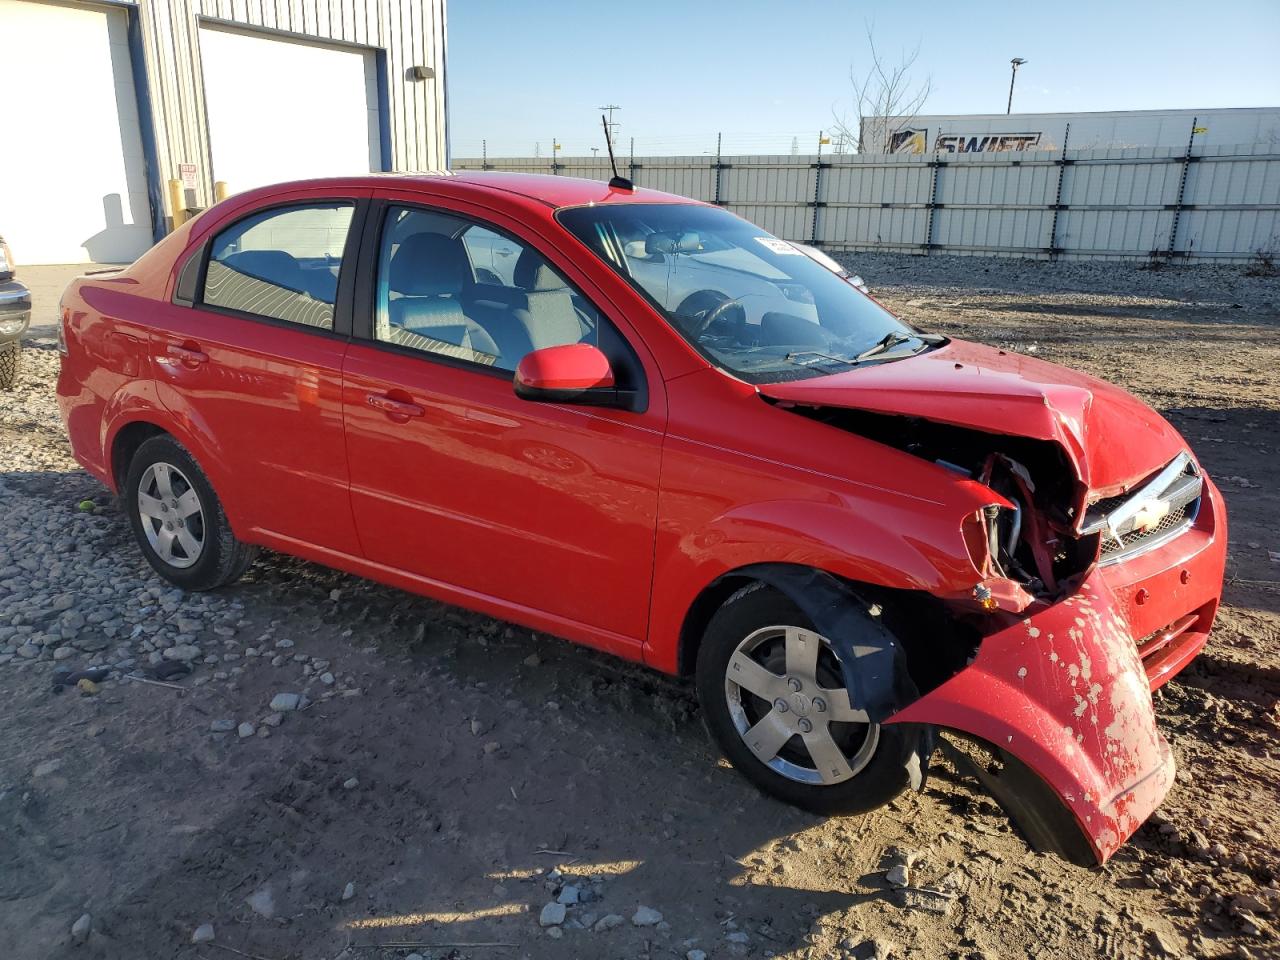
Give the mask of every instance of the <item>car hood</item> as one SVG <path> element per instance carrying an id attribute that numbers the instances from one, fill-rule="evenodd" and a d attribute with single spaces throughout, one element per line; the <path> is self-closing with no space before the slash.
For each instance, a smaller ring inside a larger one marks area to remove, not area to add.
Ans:
<path id="1" fill-rule="evenodd" d="M 774 401 L 914 417 L 988 432 L 1056 442 L 1061 446 L 1092 500 L 1124 492 L 1170 461 L 1187 446 L 1176 430 L 1155 411 L 1125 391 L 1096 378 L 1037 359 L 955 339 L 937 349 L 908 358 L 811 379 L 759 385 L 759 392 Z"/>

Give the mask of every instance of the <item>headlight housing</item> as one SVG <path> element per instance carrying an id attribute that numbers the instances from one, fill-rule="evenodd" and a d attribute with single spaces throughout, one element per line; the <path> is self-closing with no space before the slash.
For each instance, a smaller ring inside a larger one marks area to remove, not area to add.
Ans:
<path id="1" fill-rule="evenodd" d="M 13 318 L 0 318 L 0 337 L 10 337 L 21 333 L 26 323 L 26 317 L 15 317 Z"/>

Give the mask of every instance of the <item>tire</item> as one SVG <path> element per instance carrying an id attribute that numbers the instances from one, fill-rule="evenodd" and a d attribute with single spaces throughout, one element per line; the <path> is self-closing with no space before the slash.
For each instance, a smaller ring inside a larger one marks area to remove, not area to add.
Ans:
<path id="1" fill-rule="evenodd" d="M 0 389 L 11 390 L 14 386 L 17 378 L 18 364 L 21 347 L 19 341 L 13 341 L 5 344 L 0 344 Z"/>
<path id="2" fill-rule="evenodd" d="M 255 559 L 257 548 L 240 542 L 234 536 L 224 510 L 204 472 L 183 446 L 168 435 L 157 436 L 143 442 L 130 462 L 121 492 L 137 542 L 149 563 L 164 579 L 186 590 L 199 591 L 216 589 L 239 579 Z"/>
<path id="3" fill-rule="evenodd" d="M 787 597 L 760 582 L 739 590 L 720 608 L 709 623 L 698 652 L 695 682 L 705 724 L 710 734 L 732 765 L 763 792 L 794 806 L 819 815 L 863 813 L 883 806 L 904 790 L 909 782 L 907 763 L 917 743 L 918 729 L 910 725 L 882 725 L 859 722 L 849 706 L 838 659 L 826 640 L 814 632 L 812 623 Z M 792 635 L 799 651 L 818 649 L 815 669 L 787 670 Z M 820 765 L 809 751 L 809 741 L 824 745 L 827 739 L 845 760 L 843 768 L 828 746 L 821 754 L 826 762 Z M 786 711 L 747 689 L 748 683 L 787 702 Z M 763 756 L 785 737 L 770 760 L 764 760 L 747 744 L 750 736 Z M 766 673 L 758 673 L 741 660 L 743 655 Z M 807 721 L 813 730 L 806 735 L 798 728 Z M 798 681 L 800 689 L 787 682 Z"/>

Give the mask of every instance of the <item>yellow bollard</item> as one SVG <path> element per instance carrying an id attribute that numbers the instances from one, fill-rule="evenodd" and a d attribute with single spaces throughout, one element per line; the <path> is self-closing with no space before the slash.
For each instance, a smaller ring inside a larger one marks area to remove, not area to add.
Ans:
<path id="1" fill-rule="evenodd" d="M 216 202 L 220 202 L 226 199 L 229 194 L 229 188 L 227 182 L 223 181 L 217 181 L 214 185 L 215 198 Z"/>
<path id="2" fill-rule="evenodd" d="M 188 218 L 185 206 L 185 198 L 181 179 L 169 179 L 168 184 L 168 190 L 172 221 L 172 229 L 177 230 Z"/>

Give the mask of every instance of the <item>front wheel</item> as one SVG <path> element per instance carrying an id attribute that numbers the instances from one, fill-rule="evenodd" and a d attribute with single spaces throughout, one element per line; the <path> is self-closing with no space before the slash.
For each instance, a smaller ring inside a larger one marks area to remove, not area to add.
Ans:
<path id="1" fill-rule="evenodd" d="M 9 390 L 13 388 L 17 379 L 18 364 L 21 347 L 18 341 L 0 344 L 0 389 Z"/>
<path id="2" fill-rule="evenodd" d="M 210 590 L 237 580 L 253 561 L 257 549 L 237 540 L 209 480 L 189 452 L 169 435 L 151 437 L 140 446 L 131 461 L 122 492 L 136 538 L 146 559 L 162 577 L 187 590 Z"/>
<path id="3" fill-rule="evenodd" d="M 829 640 L 817 633 L 808 618 L 786 596 L 758 582 L 735 593 L 711 620 L 698 653 L 696 685 L 707 729 L 735 768 L 764 792 L 810 812 L 827 815 L 865 812 L 880 807 L 900 793 L 908 783 L 907 762 L 914 749 L 915 728 L 872 723 L 864 711 L 851 706 L 839 658 Z"/>

